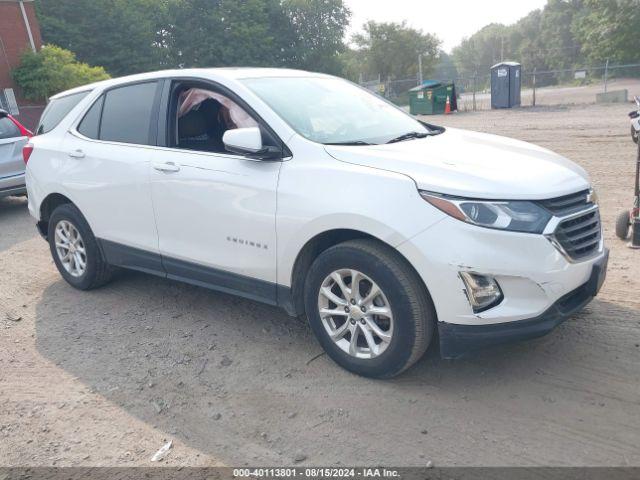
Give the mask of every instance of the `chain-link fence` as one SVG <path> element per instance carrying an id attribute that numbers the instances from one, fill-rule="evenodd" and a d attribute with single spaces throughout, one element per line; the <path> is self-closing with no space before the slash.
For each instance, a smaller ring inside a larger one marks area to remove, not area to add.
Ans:
<path id="1" fill-rule="evenodd" d="M 573 69 L 538 71 L 527 71 L 523 65 L 522 76 L 521 105 L 525 107 L 536 106 L 550 106 L 595 103 L 597 94 L 620 91 L 618 100 L 624 98 L 625 92 L 628 100 L 640 94 L 640 63 L 616 65 L 606 64 Z M 455 82 L 458 99 L 458 111 L 490 110 L 491 106 L 490 74 L 487 70 L 486 74 L 436 80 Z M 420 84 L 418 78 L 392 79 L 383 80 L 379 77 L 367 80 L 361 80 L 360 84 L 401 106 L 408 105 L 408 90 Z"/>

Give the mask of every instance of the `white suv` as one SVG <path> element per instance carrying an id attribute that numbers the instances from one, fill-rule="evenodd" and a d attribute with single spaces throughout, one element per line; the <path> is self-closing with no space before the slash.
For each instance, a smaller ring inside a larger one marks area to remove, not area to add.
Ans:
<path id="1" fill-rule="evenodd" d="M 436 336 L 442 356 L 450 358 L 489 344 L 543 335 L 595 297 L 604 279 L 608 254 L 603 245 L 598 207 L 586 173 L 575 164 L 543 148 L 506 138 L 427 125 L 360 87 L 335 77 L 299 71 L 263 69 L 207 69 L 157 72 L 116 79 L 68 91 L 53 97 L 42 119 L 38 134 L 25 149 L 29 207 L 64 279 L 78 289 L 91 289 L 107 283 L 115 267 L 134 269 L 280 306 L 292 315 L 306 315 L 321 345 L 338 364 L 358 374 L 374 377 L 394 377 L 419 359 Z"/>

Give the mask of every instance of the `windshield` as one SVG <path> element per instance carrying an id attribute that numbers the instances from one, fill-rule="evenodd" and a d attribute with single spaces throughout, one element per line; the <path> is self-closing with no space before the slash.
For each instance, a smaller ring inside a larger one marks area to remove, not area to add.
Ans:
<path id="1" fill-rule="evenodd" d="M 247 79 L 243 82 L 295 130 L 307 139 L 324 144 L 376 144 L 383 143 L 409 133 L 415 133 L 421 136 L 430 133 L 428 129 L 409 115 L 375 95 L 344 80 L 333 78 L 303 77 L 289 77 L 287 78 L 267 78 Z"/>

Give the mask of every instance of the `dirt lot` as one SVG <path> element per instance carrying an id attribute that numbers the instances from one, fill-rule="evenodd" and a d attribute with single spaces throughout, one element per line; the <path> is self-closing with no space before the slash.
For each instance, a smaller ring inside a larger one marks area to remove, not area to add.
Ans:
<path id="1" fill-rule="evenodd" d="M 336 464 L 439 465 L 640 465 L 640 252 L 630 250 L 612 236 L 614 216 L 631 203 L 634 149 L 628 133 L 627 105 L 617 105 L 460 114 L 429 121 L 512 136 L 544 145 L 577 161 L 589 171 L 600 194 L 607 244 L 612 249 L 609 276 L 600 297 L 583 312 L 543 339 L 489 350 L 464 360 L 444 361 L 430 354 L 406 374 L 392 381 L 374 381 L 352 376 L 323 356 L 311 360 L 321 351 L 305 325 L 278 310 L 234 297 L 139 274 L 126 274 L 103 289 L 86 293 L 75 291 L 61 280 L 50 258 L 46 244 L 37 236 L 23 199 L 0 199 L 0 466 L 67 465 L 150 465 L 150 456 L 168 439 L 175 441 L 166 465 L 227 465 Z"/>

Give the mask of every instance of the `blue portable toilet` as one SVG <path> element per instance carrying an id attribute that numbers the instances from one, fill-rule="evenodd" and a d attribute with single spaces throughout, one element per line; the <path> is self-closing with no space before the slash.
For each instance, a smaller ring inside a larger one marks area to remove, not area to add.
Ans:
<path id="1" fill-rule="evenodd" d="M 510 108 L 521 105 L 521 64 L 514 62 L 501 62 L 491 67 L 491 105 L 493 109 L 502 108 Z"/>

